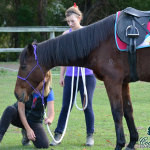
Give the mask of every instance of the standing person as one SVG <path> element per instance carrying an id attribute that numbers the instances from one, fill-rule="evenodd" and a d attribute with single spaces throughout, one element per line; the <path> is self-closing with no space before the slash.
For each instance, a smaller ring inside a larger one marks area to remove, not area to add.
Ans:
<path id="1" fill-rule="evenodd" d="M 72 72 L 72 68 L 74 67 L 61 67 L 60 76 L 60 85 L 65 88 L 63 88 L 63 101 L 61 111 L 58 122 L 57 127 L 55 130 L 55 136 L 54 136 L 57 141 L 60 139 L 64 129 L 66 121 L 68 110 L 70 102 L 71 88 Z M 86 88 L 87 88 L 88 100 L 88 105 L 86 109 L 84 110 L 86 125 L 86 130 L 87 134 L 86 143 L 87 146 L 91 146 L 94 145 L 93 132 L 94 134 L 94 114 L 92 106 L 93 95 L 95 88 L 96 84 L 96 80 L 92 70 L 85 68 Z M 66 18 L 66 20 L 70 28 L 70 29 L 64 32 L 63 34 L 66 34 L 72 31 L 82 28 L 81 24 L 80 26 L 80 23 L 82 19 L 82 14 L 81 12 L 75 4 L 74 6 L 67 9 L 65 14 Z M 82 78 L 81 73 L 81 69 L 80 72 L 78 88 L 78 91 L 80 91 L 81 98 L 82 104 L 83 106 L 84 96 L 84 91 Z M 74 103 L 74 100 L 76 87 L 77 73 L 78 67 L 75 67 L 74 89 L 73 92 L 74 93 L 73 98 L 73 102 L 71 103 Z M 56 144 L 53 140 L 50 144 L 51 146 L 55 146 L 61 143 Z M 64 80 L 64 75 L 66 71 L 66 75 Z"/>
<path id="2" fill-rule="evenodd" d="M 0 142 L 1 142 L 3 137 L 7 130 L 10 124 L 11 124 L 20 128 L 22 128 L 22 132 L 23 136 L 22 143 L 24 145 L 28 145 L 30 140 L 32 140 L 35 147 L 38 148 L 48 148 L 49 146 L 49 141 L 42 124 L 44 117 L 44 110 L 41 97 L 36 93 L 32 93 L 29 98 L 29 99 L 30 100 L 25 103 L 21 102 L 17 102 L 13 105 L 6 108 L 0 120 Z M 54 95 L 53 91 L 51 87 L 51 81 L 52 76 L 50 71 L 46 74 L 45 81 L 44 98 L 45 108 L 47 105 L 47 115 L 48 117 L 44 119 L 45 124 L 51 125 L 54 119 Z M 37 90 L 42 92 L 43 85 L 43 81 L 38 85 Z"/>

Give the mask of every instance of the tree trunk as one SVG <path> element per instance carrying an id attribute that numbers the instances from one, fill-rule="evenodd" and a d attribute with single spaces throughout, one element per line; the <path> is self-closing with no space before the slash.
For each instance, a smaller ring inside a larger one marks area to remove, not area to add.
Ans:
<path id="1" fill-rule="evenodd" d="M 38 0 L 38 8 L 37 13 L 38 11 L 38 22 L 39 26 L 46 26 L 47 25 L 46 22 L 46 18 L 47 14 L 46 14 L 47 0 Z M 49 37 L 47 37 L 47 33 L 43 32 L 39 33 L 41 34 L 42 40 L 45 40 Z"/>
<path id="2" fill-rule="evenodd" d="M 93 3 L 89 0 L 87 0 L 85 1 L 84 12 L 84 16 L 82 22 L 83 25 L 87 25 L 92 23 L 100 19 L 102 15 L 99 13 L 102 13 L 103 9 L 104 6 L 104 9 L 107 4 L 108 6 L 108 1 L 106 0 L 97 0 L 92 4 Z"/>
<path id="3" fill-rule="evenodd" d="M 11 34 L 12 38 L 11 36 L 13 43 L 11 45 L 16 48 L 19 47 L 19 42 L 18 33 L 13 33 Z M 15 11 L 16 13 L 21 4 L 21 1 L 19 0 L 14 0 L 14 4 L 13 2 Z M 15 21 L 14 25 L 17 26 L 16 22 Z M 15 16 L 14 15 L 14 17 L 15 17 Z M 16 19 L 15 18 L 15 20 L 16 20 Z"/>

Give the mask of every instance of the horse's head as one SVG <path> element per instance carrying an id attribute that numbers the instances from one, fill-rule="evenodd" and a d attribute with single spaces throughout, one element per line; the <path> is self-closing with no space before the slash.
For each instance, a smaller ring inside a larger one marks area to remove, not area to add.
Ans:
<path id="1" fill-rule="evenodd" d="M 15 95 L 18 101 L 22 101 L 25 102 L 27 101 L 29 96 L 32 92 L 34 88 L 36 88 L 39 84 L 44 78 L 45 74 L 45 72 L 41 66 L 39 66 L 36 53 L 36 45 L 34 48 L 34 46 L 30 44 L 23 50 L 20 56 L 20 64 L 18 73 L 18 77 L 16 82 L 15 91 Z"/>

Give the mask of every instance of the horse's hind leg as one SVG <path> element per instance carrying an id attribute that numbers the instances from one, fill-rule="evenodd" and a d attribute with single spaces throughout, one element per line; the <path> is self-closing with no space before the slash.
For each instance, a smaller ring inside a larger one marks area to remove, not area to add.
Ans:
<path id="1" fill-rule="evenodd" d="M 122 93 L 121 95 L 122 91 L 122 85 L 121 83 L 117 83 L 113 80 L 107 79 L 103 81 L 105 82 L 104 83 L 107 91 L 111 106 L 112 113 L 115 125 L 116 134 L 117 138 L 117 142 L 115 150 L 121 150 L 125 145 L 125 138 L 123 128 L 122 122 L 123 114 L 123 108 Z"/>
<path id="2" fill-rule="evenodd" d="M 129 149 L 134 149 L 134 146 L 138 140 L 138 133 L 135 126 L 133 115 L 133 111 L 132 104 L 130 99 L 129 88 L 129 84 L 123 84 L 122 88 L 122 92 L 123 104 L 124 116 L 126 120 L 127 124 L 130 134 L 130 141 L 126 149 L 126 150 Z"/>

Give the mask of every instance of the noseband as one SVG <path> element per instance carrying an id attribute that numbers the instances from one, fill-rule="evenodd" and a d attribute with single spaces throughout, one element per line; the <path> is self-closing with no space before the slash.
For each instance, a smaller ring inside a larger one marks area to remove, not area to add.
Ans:
<path id="1" fill-rule="evenodd" d="M 37 46 L 36 45 L 32 45 L 34 49 L 34 52 L 35 60 L 37 63 L 36 64 L 25 78 L 18 76 L 17 77 L 22 80 L 27 82 L 34 91 L 40 96 L 42 100 L 42 104 L 44 105 L 44 92 L 45 78 L 44 78 L 43 83 L 42 94 L 33 87 L 31 83 L 27 80 L 31 73 L 38 67 L 39 67 L 43 75 L 43 78 L 44 76 L 44 74 L 42 69 L 40 65 L 39 66 L 38 58 L 36 52 Z"/>

